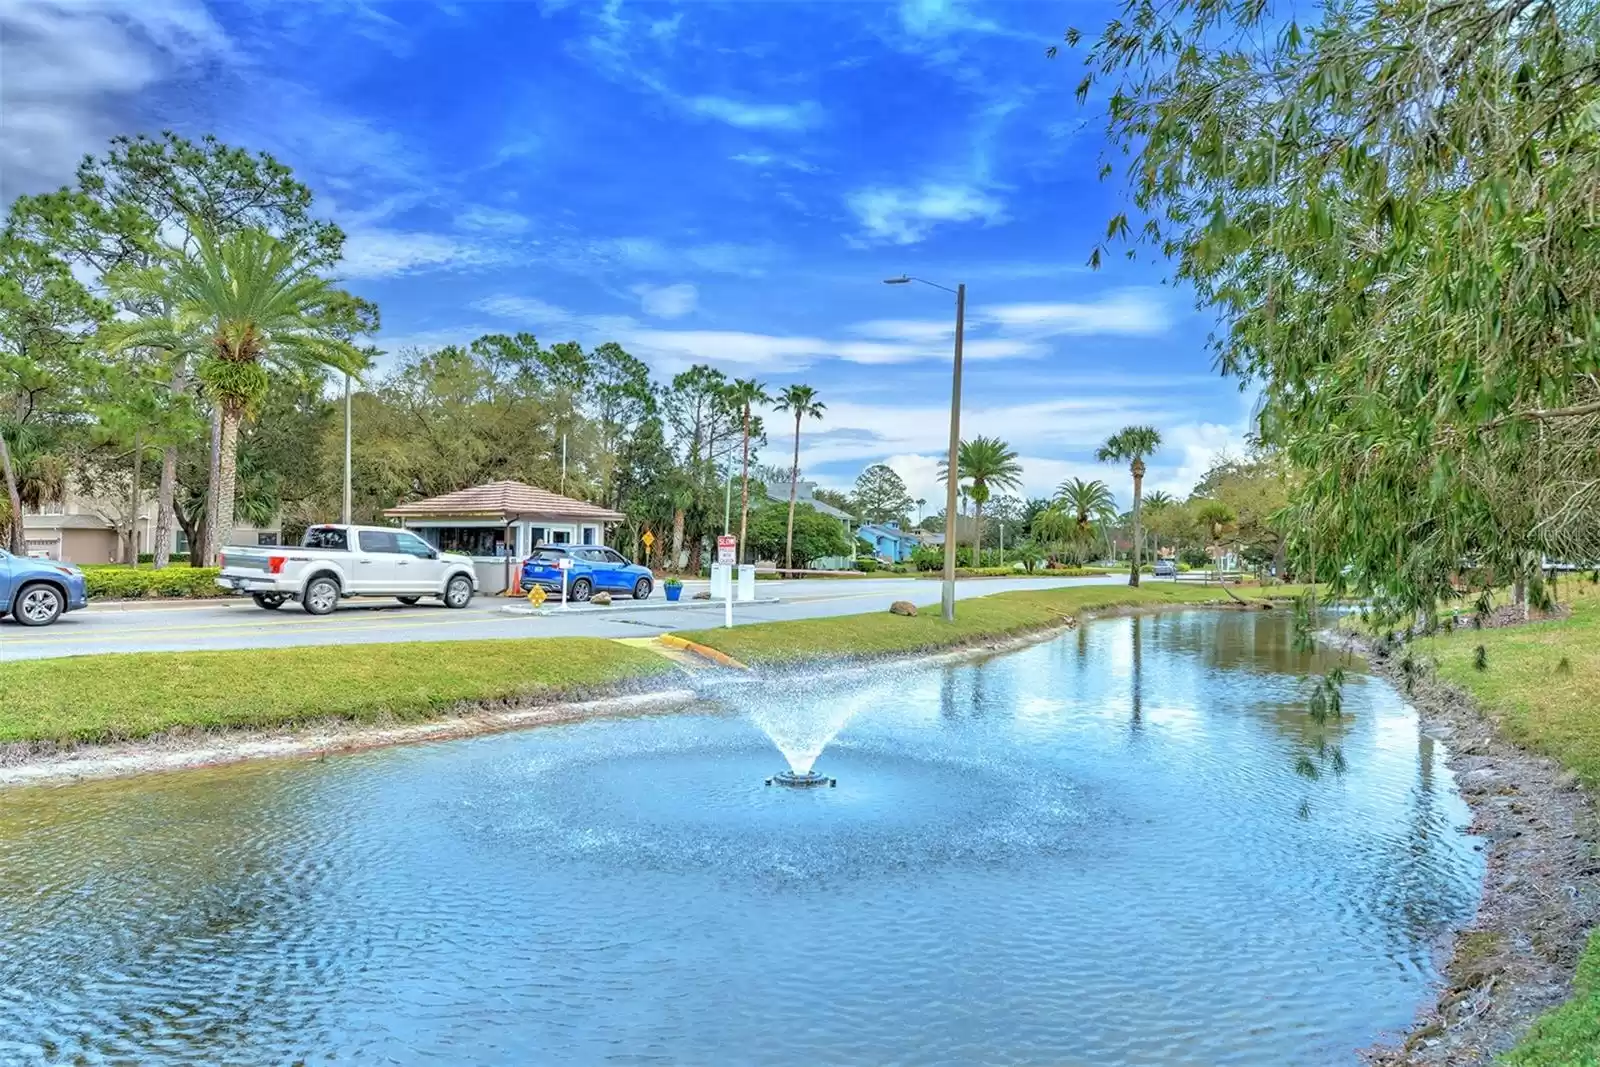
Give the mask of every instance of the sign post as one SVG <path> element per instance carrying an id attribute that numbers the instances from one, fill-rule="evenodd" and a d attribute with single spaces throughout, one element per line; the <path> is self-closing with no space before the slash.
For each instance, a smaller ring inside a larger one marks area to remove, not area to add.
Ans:
<path id="1" fill-rule="evenodd" d="M 717 563 L 725 568 L 728 577 L 725 593 L 725 627 L 731 628 L 733 624 L 732 617 L 732 605 L 734 596 L 733 567 L 737 558 L 737 539 L 729 533 L 717 536 Z"/>
<path id="2" fill-rule="evenodd" d="M 568 587 L 568 580 L 569 572 L 572 566 L 572 559 L 568 557 L 563 557 L 558 560 L 557 566 L 561 573 L 562 585 L 562 610 L 566 611 L 569 606 Z"/>

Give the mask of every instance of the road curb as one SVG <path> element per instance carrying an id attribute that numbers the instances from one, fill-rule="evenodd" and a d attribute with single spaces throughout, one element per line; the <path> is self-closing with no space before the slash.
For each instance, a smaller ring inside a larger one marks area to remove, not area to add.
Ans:
<path id="1" fill-rule="evenodd" d="M 533 617 L 548 617 L 554 615 L 600 613 L 622 611 L 637 611 L 720 608 L 724 606 L 723 600 L 660 601 L 633 601 L 629 600 L 607 606 L 587 604 L 566 608 L 560 606 L 536 608 L 513 604 L 501 605 L 499 611 L 504 614 Z M 746 601 L 735 601 L 735 607 L 784 603 L 782 598 L 769 597 Z"/>
<path id="2" fill-rule="evenodd" d="M 669 647 L 686 650 L 726 667 L 746 671 L 752 671 L 749 666 L 718 650 L 675 635 L 668 634 L 657 637 L 657 641 Z"/>

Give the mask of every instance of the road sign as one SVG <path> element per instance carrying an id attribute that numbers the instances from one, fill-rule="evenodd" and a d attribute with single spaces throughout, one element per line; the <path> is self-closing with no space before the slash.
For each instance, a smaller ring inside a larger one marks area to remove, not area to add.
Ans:
<path id="1" fill-rule="evenodd" d="M 647 530 L 643 534 L 641 539 L 646 550 L 649 551 L 653 545 L 655 539 L 654 534 Z"/>
<path id="2" fill-rule="evenodd" d="M 737 555 L 737 537 L 727 534 L 717 536 L 717 563 L 725 565 L 735 565 Z"/>
<path id="3" fill-rule="evenodd" d="M 570 557 L 563 557 L 558 560 L 557 566 L 559 570 L 566 571 L 571 570 L 573 562 Z"/>
<path id="4" fill-rule="evenodd" d="M 538 585 L 534 585 L 527 594 L 527 598 L 533 607 L 537 608 L 542 606 L 547 598 L 547 594 L 543 586 Z"/>

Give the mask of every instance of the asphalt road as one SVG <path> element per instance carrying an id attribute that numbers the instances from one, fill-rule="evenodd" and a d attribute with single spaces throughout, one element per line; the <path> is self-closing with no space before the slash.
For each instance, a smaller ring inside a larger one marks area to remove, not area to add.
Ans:
<path id="1" fill-rule="evenodd" d="M 246 600 L 156 605 L 98 605 L 64 616 L 49 628 L 31 629 L 0 620 L 0 661 L 140 651 L 241 649 L 309 645 L 500 639 L 546 636 L 645 637 L 669 631 L 722 625 L 722 607 L 667 606 L 659 589 L 652 599 L 641 604 L 624 600 L 614 609 L 573 607 L 543 616 L 516 616 L 501 611 L 504 606 L 523 602 L 483 596 L 457 612 L 425 602 L 412 608 L 382 600 L 348 602 L 331 616 L 313 618 L 291 604 L 276 612 L 262 611 Z M 903 599 L 922 605 L 939 603 L 940 582 L 926 579 L 887 578 L 883 579 L 810 579 L 758 582 L 758 597 L 779 597 L 780 603 L 735 604 L 734 624 L 886 611 L 892 601 Z M 1115 576 L 1058 579 L 973 579 L 957 583 L 958 599 L 1013 589 L 1123 582 L 1125 577 Z M 685 583 L 684 602 L 703 587 L 705 582 Z"/>

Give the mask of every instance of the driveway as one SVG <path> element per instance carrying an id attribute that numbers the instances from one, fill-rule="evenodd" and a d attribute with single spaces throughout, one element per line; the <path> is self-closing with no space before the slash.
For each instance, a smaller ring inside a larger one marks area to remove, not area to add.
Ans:
<path id="1" fill-rule="evenodd" d="M 630 600 L 613 609 L 557 608 L 546 616 L 514 616 L 499 610 L 513 600 L 481 596 L 466 609 L 455 612 L 433 603 L 408 608 L 390 600 L 350 601 L 333 615 L 314 619 L 290 604 L 277 612 L 262 611 L 247 600 L 159 604 L 101 604 L 65 616 L 50 628 L 30 629 L 0 620 L 0 661 L 80 655 L 165 650 L 217 650 L 336 644 L 505 639 L 544 636 L 641 637 L 669 631 L 722 625 L 722 607 L 658 607 L 664 595 L 658 590 L 645 610 L 630 610 Z M 735 624 L 885 611 L 894 600 L 909 600 L 921 606 L 940 602 L 940 581 L 886 577 L 882 579 L 809 579 L 758 582 L 757 595 L 780 598 L 778 603 L 735 605 Z M 1063 579 L 974 579 L 957 582 L 958 599 L 1014 589 L 1121 583 L 1126 577 L 1114 575 Z M 706 586 L 706 582 L 687 582 L 684 602 Z"/>

